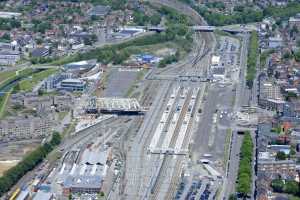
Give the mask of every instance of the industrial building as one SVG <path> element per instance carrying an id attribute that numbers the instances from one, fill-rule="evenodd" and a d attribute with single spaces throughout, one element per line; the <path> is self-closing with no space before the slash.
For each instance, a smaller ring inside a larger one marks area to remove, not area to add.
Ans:
<path id="1" fill-rule="evenodd" d="M 50 200 L 54 199 L 54 197 L 53 193 L 46 192 L 41 190 L 40 189 L 34 197 L 33 200 Z"/>
<path id="2" fill-rule="evenodd" d="M 88 145 L 87 148 L 82 151 L 79 150 L 70 152 L 65 156 L 63 164 L 59 172 L 59 176 L 63 183 L 63 192 L 66 197 L 71 193 L 99 193 L 101 190 L 104 177 L 105 178 L 107 171 L 107 162 L 109 155 L 110 149 L 103 149 L 99 143 L 100 141 L 96 139 L 95 143 Z"/>
<path id="3" fill-rule="evenodd" d="M 64 194 L 67 195 L 71 193 L 98 193 L 101 191 L 102 183 L 102 177 L 100 176 L 74 176 L 76 177 L 68 176 L 64 183 Z"/>

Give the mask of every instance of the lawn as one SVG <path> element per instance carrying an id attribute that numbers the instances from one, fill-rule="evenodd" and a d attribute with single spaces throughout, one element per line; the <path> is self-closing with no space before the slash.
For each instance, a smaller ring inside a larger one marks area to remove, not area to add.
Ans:
<path id="1" fill-rule="evenodd" d="M 11 77 L 15 76 L 16 75 L 16 71 L 14 70 L 12 71 L 10 71 L 0 72 L 0 83 L 6 80 Z"/>
<path id="2" fill-rule="evenodd" d="M 0 97 L 0 118 L 2 118 L 5 112 L 7 103 L 11 93 L 11 89 L 9 92 L 4 94 L 4 95 Z"/>
<path id="3" fill-rule="evenodd" d="M 33 74 L 31 79 L 22 80 L 19 84 L 20 88 L 20 90 L 27 91 L 31 91 L 36 84 L 49 76 L 54 73 L 57 72 L 57 69 L 48 69 L 44 71 L 43 71 Z"/>

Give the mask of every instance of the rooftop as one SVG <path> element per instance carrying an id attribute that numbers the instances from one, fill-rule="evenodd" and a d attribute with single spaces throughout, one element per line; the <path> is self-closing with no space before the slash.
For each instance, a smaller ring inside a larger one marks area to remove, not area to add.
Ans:
<path id="1" fill-rule="evenodd" d="M 17 17 L 21 16 L 21 13 L 14 12 L 10 12 L 0 11 L 0 18 L 10 18 Z"/>
<path id="2" fill-rule="evenodd" d="M 64 183 L 64 187 L 69 188 L 75 187 L 76 188 L 100 188 L 102 184 L 102 177 L 100 176 L 68 176 L 65 181 Z"/>
<path id="3" fill-rule="evenodd" d="M 53 194 L 51 193 L 46 192 L 39 190 L 35 196 L 34 196 L 33 200 L 50 200 L 53 196 Z"/>
<path id="4" fill-rule="evenodd" d="M 83 81 L 79 79 L 76 79 L 71 78 L 63 80 L 60 82 L 65 83 L 83 83 Z"/>
<path id="5" fill-rule="evenodd" d="M 83 153 L 81 163 L 90 164 L 96 164 L 105 165 L 106 163 L 107 157 L 107 153 L 102 151 L 94 151 L 90 149 L 86 149 Z"/>
<path id="6" fill-rule="evenodd" d="M 215 75 L 224 75 L 225 73 L 225 68 L 223 67 L 217 67 L 212 69 L 212 73 Z"/>

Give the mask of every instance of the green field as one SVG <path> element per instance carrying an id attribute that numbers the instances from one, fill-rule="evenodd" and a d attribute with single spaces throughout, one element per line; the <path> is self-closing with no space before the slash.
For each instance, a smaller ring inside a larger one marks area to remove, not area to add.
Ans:
<path id="1" fill-rule="evenodd" d="M 13 71 L 9 71 L 1 72 L 0 75 L 0 83 L 3 81 L 7 80 L 7 79 L 16 75 L 16 71 L 14 69 Z"/>
<path id="2" fill-rule="evenodd" d="M 2 96 L 0 96 L 0 119 L 3 117 L 5 112 L 7 103 L 9 99 L 11 93 L 11 89 L 8 93 L 6 93 Z"/>
<path id="3" fill-rule="evenodd" d="M 19 84 L 19 90 L 26 91 L 31 91 L 36 84 L 49 76 L 54 73 L 57 72 L 57 69 L 48 69 L 44 71 L 43 71 L 33 74 L 31 78 L 29 79 L 22 80 Z"/>

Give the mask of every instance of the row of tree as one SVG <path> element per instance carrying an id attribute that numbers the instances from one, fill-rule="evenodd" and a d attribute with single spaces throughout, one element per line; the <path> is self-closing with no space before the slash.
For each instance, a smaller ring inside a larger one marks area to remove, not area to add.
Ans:
<path id="1" fill-rule="evenodd" d="M 246 79 L 248 87 L 252 88 L 253 84 L 253 79 L 254 81 L 256 73 L 257 59 L 259 54 L 258 49 L 259 46 L 258 35 L 256 31 L 253 31 L 251 34 L 249 47 L 248 51 L 247 68 L 247 72 Z"/>
<path id="2" fill-rule="evenodd" d="M 113 10 L 124 10 L 126 7 L 128 1 L 126 0 L 86 0 L 92 2 L 94 4 L 106 5 L 110 6 Z"/>
<path id="3" fill-rule="evenodd" d="M 240 151 L 240 160 L 239 165 L 238 176 L 237 181 L 238 179 L 237 186 L 237 192 L 244 197 L 246 197 L 250 194 L 251 190 L 252 180 L 252 167 L 253 147 L 253 142 L 249 131 L 247 131 L 244 136 Z"/>
<path id="4" fill-rule="evenodd" d="M 10 30 L 14 28 L 19 28 L 21 25 L 20 21 L 14 18 L 0 18 L 0 30 Z"/>
<path id="5" fill-rule="evenodd" d="M 5 193 L 10 190 L 10 188 L 18 182 L 20 178 L 22 178 L 25 174 L 33 169 L 39 164 L 43 161 L 43 160 L 56 146 L 60 144 L 61 140 L 61 137 L 59 133 L 55 132 L 54 132 L 50 141 L 39 147 L 35 150 L 29 154 L 21 161 L 15 166 L 6 171 L 0 179 L 0 196 L 1 196 Z"/>
<path id="6" fill-rule="evenodd" d="M 54 63 L 60 65 L 68 63 L 82 60 L 95 59 L 95 58 L 100 62 L 106 64 L 110 63 L 117 64 L 121 64 L 133 54 L 138 52 L 129 47 L 138 47 L 142 46 L 158 44 L 170 41 L 179 40 L 183 38 L 186 39 L 186 45 L 191 44 L 192 38 L 191 34 L 188 31 L 187 27 L 181 24 L 177 24 L 169 27 L 165 32 L 149 35 L 144 36 L 128 41 L 118 44 L 112 45 L 108 45 L 104 47 L 99 48 L 83 53 L 78 53 L 66 59 L 64 58 L 60 60 L 56 58 L 50 60 L 59 60 Z M 34 60 L 35 63 L 41 61 L 45 62 L 50 61 L 48 60 Z M 186 49 L 189 49 L 189 46 L 185 46 Z M 173 27 L 176 26 L 176 28 Z"/>

